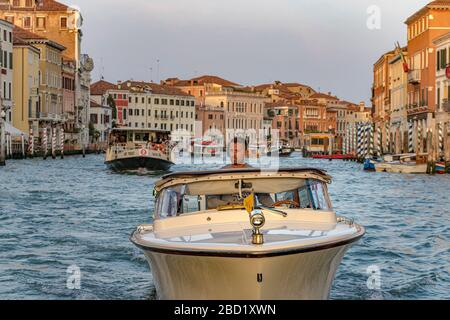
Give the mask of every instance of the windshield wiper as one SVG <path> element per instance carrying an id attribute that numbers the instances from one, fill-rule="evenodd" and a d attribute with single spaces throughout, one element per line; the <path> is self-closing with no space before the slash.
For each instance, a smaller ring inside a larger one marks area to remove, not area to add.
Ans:
<path id="1" fill-rule="evenodd" d="M 261 206 L 259 206 L 258 209 L 269 211 L 269 212 L 281 215 L 284 217 L 287 217 L 288 214 L 286 212 L 272 208 Z"/>

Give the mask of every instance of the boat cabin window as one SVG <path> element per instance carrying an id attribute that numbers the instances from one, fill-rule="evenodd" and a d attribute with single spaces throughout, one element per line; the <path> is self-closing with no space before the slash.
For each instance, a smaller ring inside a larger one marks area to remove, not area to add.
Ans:
<path id="1" fill-rule="evenodd" d="M 233 193 L 215 194 L 206 195 L 189 194 L 189 187 L 184 184 L 164 189 L 157 196 L 155 211 L 155 218 L 175 217 L 184 214 L 207 210 L 213 210 L 225 206 L 239 206 L 243 204 L 243 199 L 251 193 L 247 191 Z M 255 192 L 255 198 L 257 206 L 283 208 L 292 208 L 316 210 L 332 210 L 331 202 L 327 190 L 326 184 L 318 180 L 310 179 L 306 179 L 301 187 L 292 190 L 273 193 Z"/>

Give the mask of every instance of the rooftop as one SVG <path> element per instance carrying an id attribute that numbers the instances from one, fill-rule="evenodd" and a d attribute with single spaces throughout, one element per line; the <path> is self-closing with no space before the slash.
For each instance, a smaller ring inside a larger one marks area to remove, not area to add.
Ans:
<path id="1" fill-rule="evenodd" d="M 42 0 L 38 3 L 33 6 L 34 7 L 28 7 L 14 6 L 11 4 L 13 3 L 8 0 L 0 0 L 0 9 L 4 10 L 27 11 L 62 11 L 66 12 L 69 8 L 69 6 L 53 0 Z"/>

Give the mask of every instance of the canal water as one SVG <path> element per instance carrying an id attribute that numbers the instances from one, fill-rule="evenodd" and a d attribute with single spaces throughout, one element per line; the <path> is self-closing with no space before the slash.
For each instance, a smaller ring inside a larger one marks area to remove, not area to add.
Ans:
<path id="1" fill-rule="evenodd" d="M 130 233 L 140 224 L 149 222 L 153 204 L 152 188 L 160 174 L 141 175 L 137 174 L 114 174 L 106 169 L 101 154 L 84 157 L 68 157 L 63 160 L 34 160 L 9 161 L 6 167 L 0 169 L 0 299 L 155 299 L 155 291 L 148 265 L 143 255 L 129 240 Z M 326 169 L 334 178 L 330 191 L 335 208 L 339 214 L 354 218 L 368 230 L 366 236 L 349 251 L 338 271 L 331 294 L 331 299 L 450 299 L 450 176 L 406 175 L 363 172 L 360 164 L 349 162 L 302 159 L 298 153 L 281 161 L 283 166 L 311 166 Z M 81 273 L 80 290 L 67 289 L 68 266 L 77 266 Z M 212 165 L 180 166 L 173 167 L 173 171 L 210 169 Z"/>

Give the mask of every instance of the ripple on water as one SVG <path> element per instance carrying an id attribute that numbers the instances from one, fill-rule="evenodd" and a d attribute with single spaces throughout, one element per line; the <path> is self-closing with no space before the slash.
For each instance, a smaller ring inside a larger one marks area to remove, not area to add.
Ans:
<path id="1" fill-rule="evenodd" d="M 154 199 L 152 192 L 155 181 L 164 173 L 160 172 L 125 174 L 111 173 L 104 165 L 102 156 L 93 155 L 85 157 L 68 157 L 63 160 L 39 160 L 9 161 L 7 167 L 0 169 L 0 299 L 154 299 L 156 295 L 149 267 L 141 251 L 129 242 L 129 236 L 138 224 L 150 222 Z M 296 154 L 291 158 L 281 159 L 283 166 L 310 166 L 326 169 L 335 178 L 329 189 L 336 210 L 339 214 L 351 217 L 366 227 L 367 234 L 361 241 L 349 250 L 338 270 L 331 294 L 332 299 L 450 299 L 450 260 L 450 201 L 446 194 L 450 181 L 448 176 L 423 176 L 367 173 L 362 171 L 360 165 L 349 162 L 302 159 Z M 72 264 L 81 268 L 81 290 L 67 290 L 67 269 Z M 380 268 L 381 290 L 371 290 L 366 286 L 369 265 Z M 211 169 L 213 164 L 194 166 L 182 165 L 173 167 L 172 171 L 199 170 Z"/>

